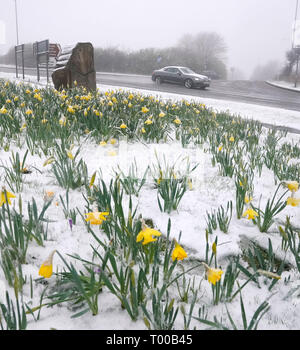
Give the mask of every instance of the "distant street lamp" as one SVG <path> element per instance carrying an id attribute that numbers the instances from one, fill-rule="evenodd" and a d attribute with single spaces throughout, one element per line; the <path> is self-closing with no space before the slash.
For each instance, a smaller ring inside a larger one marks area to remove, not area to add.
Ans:
<path id="1" fill-rule="evenodd" d="M 19 39 L 18 26 L 18 22 L 17 7 L 17 0 L 13 0 L 15 1 L 15 10 L 16 26 L 16 31 L 17 41 L 17 45 L 19 45 Z"/>

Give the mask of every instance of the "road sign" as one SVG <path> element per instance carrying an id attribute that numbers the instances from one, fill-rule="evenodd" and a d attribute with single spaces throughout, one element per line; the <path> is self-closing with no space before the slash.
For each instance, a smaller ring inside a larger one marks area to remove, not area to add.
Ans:
<path id="1" fill-rule="evenodd" d="M 54 43 L 50 43 L 49 46 L 49 57 L 53 57 L 57 58 L 61 51 L 61 48 L 59 44 Z"/>
<path id="2" fill-rule="evenodd" d="M 49 40 L 43 40 L 45 41 L 35 42 L 33 45 L 33 54 L 36 55 L 40 55 L 45 54 L 49 52 Z"/>

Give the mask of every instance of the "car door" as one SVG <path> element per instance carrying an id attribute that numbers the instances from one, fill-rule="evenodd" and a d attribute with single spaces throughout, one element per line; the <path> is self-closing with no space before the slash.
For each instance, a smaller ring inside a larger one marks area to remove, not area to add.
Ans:
<path id="1" fill-rule="evenodd" d="M 168 82 L 175 83 L 177 78 L 176 74 L 176 70 L 178 69 L 170 67 L 168 69 L 167 67 L 165 71 L 166 73 L 164 77 L 164 80 Z"/>
<path id="2" fill-rule="evenodd" d="M 183 80 L 183 75 L 181 71 L 177 68 L 174 68 L 174 82 L 178 84 L 181 84 Z"/>

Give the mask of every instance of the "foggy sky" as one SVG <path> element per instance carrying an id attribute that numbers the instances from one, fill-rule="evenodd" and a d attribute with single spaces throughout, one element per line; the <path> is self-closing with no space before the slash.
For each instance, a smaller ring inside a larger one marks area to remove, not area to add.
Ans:
<path id="1" fill-rule="evenodd" d="M 284 61 L 285 53 L 292 45 L 292 33 L 296 4 L 296 0 L 104 0 L 17 0 L 19 32 L 19 43 L 25 43 L 48 39 L 52 42 L 57 42 L 63 45 L 71 44 L 82 41 L 89 41 L 95 46 L 107 47 L 112 46 L 117 46 L 121 49 L 133 50 L 150 47 L 161 48 L 176 45 L 177 41 L 185 34 L 194 34 L 204 31 L 215 31 L 223 37 L 228 48 L 227 55 L 227 66 L 242 70 L 248 77 L 257 65 L 273 60 Z M 0 53 L 5 51 L 16 43 L 15 2 L 11 0 L 0 0 L 0 21 L 4 22 L 6 35 L 6 45 L 0 43 Z"/>

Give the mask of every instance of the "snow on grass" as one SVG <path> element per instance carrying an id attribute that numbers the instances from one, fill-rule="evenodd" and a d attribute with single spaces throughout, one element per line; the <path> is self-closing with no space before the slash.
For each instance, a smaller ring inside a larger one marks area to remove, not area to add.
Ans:
<path id="1" fill-rule="evenodd" d="M 190 258 L 201 262 L 205 256 L 205 245 L 206 213 L 223 205 L 225 207 L 228 201 L 235 200 L 235 180 L 219 175 L 218 168 L 212 166 L 210 154 L 205 151 L 205 145 L 201 148 L 191 147 L 183 148 L 179 142 L 174 141 L 164 144 L 143 144 L 139 143 L 101 146 L 85 142 L 81 147 L 80 155 L 86 163 L 90 174 L 101 169 L 103 178 L 106 182 L 114 176 L 114 172 L 119 167 L 126 172 L 133 161 L 137 161 L 137 166 L 142 174 L 148 165 L 151 167 L 155 161 L 155 155 L 164 156 L 171 163 L 180 158 L 189 157 L 191 165 L 200 164 L 192 174 L 193 188 L 184 195 L 178 209 L 170 214 L 162 213 L 159 209 L 151 177 L 148 177 L 138 199 L 134 199 L 133 205 L 139 204 L 139 213 L 145 218 L 152 218 L 155 228 L 166 234 L 169 217 L 172 222 L 171 239 L 181 237 L 180 243 L 184 246 Z M 71 228 L 63 213 L 60 195 L 64 198 L 66 191 L 58 186 L 48 168 L 43 166 L 45 159 L 37 156 L 28 155 L 27 163 L 41 170 L 42 175 L 34 171 L 26 176 L 22 193 L 24 209 L 33 196 L 39 208 L 43 205 L 44 190 L 54 191 L 54 200 L 47 212 L 47 217 L 54 221 L 49 224 L 48 239 L 42 248 L 32 241 L 27 252 L 28 257 L 23 273 L 37 279 L 39 267 L 52 250 L 56 249 L 64 256 L 78 254 L 84 259 L 92 259 L 92 252 L 90 246 L 96 244 L 95 240 L 86 230 L 81 218 L 77 217 L 78 222 Z M 259 277 L 260 288 L 251 282 L 242 291 L 247 317 L 249 321 L 257 308 L 268 296 L 271 309 L 262 319 L 258 329 L 300 329 L 299 272 L 292 269 L 282 273 L 281 279 L 269 293 L 265 277 Z M 119 300 L 106 290 L 99 297 L 99 313 L 94 317 L 89 313 L 74 319 L 69 318 L 75 313 L 64 305 L 60 308 L 43 308 L 38 322 L 29 319 L 28 329 L 88 329 L 92 330 L 111 329 L 146 329 L 143 319 L 133 322 L 125 311 L 121 308 Z M 288 207 L 276 217 L 276 222 L 267 234 L 259 232 L 252 222 L 245 219 L 238 220 L 234 213 L 227 235 L 219 230 L 208 238 L 211 245 L 218 235 L 218 265 L 225 267 L 229 257 L 235 256 L 241 253 L 241 242 L 254 241 L 267 248 L 271 237 L 275 254 L 282 258 L 281 238 L 276 229 L 277 225 L 284 223 L 287 214 L 291 217 L 291 221 L 299 227 L 300 219 L 300 207 Z M 291 111 L 240 103 L 184 96 L 185 100 L 201 102 L 218 111 L 224 111 L 259 121 L 300 128 L 300 112 Z M 213 314 L 220 320 L 227 316 L 223 303 L 216 306 L 211 305 L 211 285 L 204 278 L 204 270 L 200 268 L 191 273 L 199 287 L 198 295 L 208 311 L 208 320 L 213 320 Z M 255 177 L 253 203 L 258 204 L 260 200 L 263 207 L 276 190 L 273 173 L 264 166 L 261 178 Z M 239 295 L 228 306 L 232 318 L 238 327 L 243 328 Z M 86 209 L 81 190 L 70 190 L 70 208 L 78 208 L 83 214 Z M 174 94 L 123 88 L 120 89 L 153 95 L 166 100 L 181 100 L 181 96 Z M 20 152 L 21 160 L 25 151 L 12 146 L 9 152 L 0 149 L 0 158 L 2 163 L 7 163 L 12 151 Z M 44 284 L 34 283 L 33 306 L 37 306 Z M 8 290 L 2 271 L 0 271 L 0 301 L 4 299 L 5 290 Z M 61 271 L 64 265 L 57 255 L 54 259 L 54 269 Z M 299 141 L 299 136 L 289 134 L 282 141 Z M 98 85 L 100 91 L 114 90 L 120 87 Z M 182 317 L 178 317 L 174 329 L 183 329 Z M 49 279 L 48 289 L 55 288 L 55 275 Z M 24 299 L 29 298 L 30 294 L 29 285 L 24 286 Z M 190 327 L 206 328 L 194 319 Z M 12 79 L 12 74 L 0 73 L 0 77 Z M 294 264 L 293 257 L 287 254 L 286 261 Z M 287 296 L 293 288 L 298 289 L 293 295 Z M 190 263 L 188 261 L 182 265 L 188 268 Z M 74 261 L 74 265 L 80 267 L 81 263 Z M 115 151 L 116 155 L 112 157 L 110 151 Z M 41 84 L 46 83 L 43 78 Z"/>

